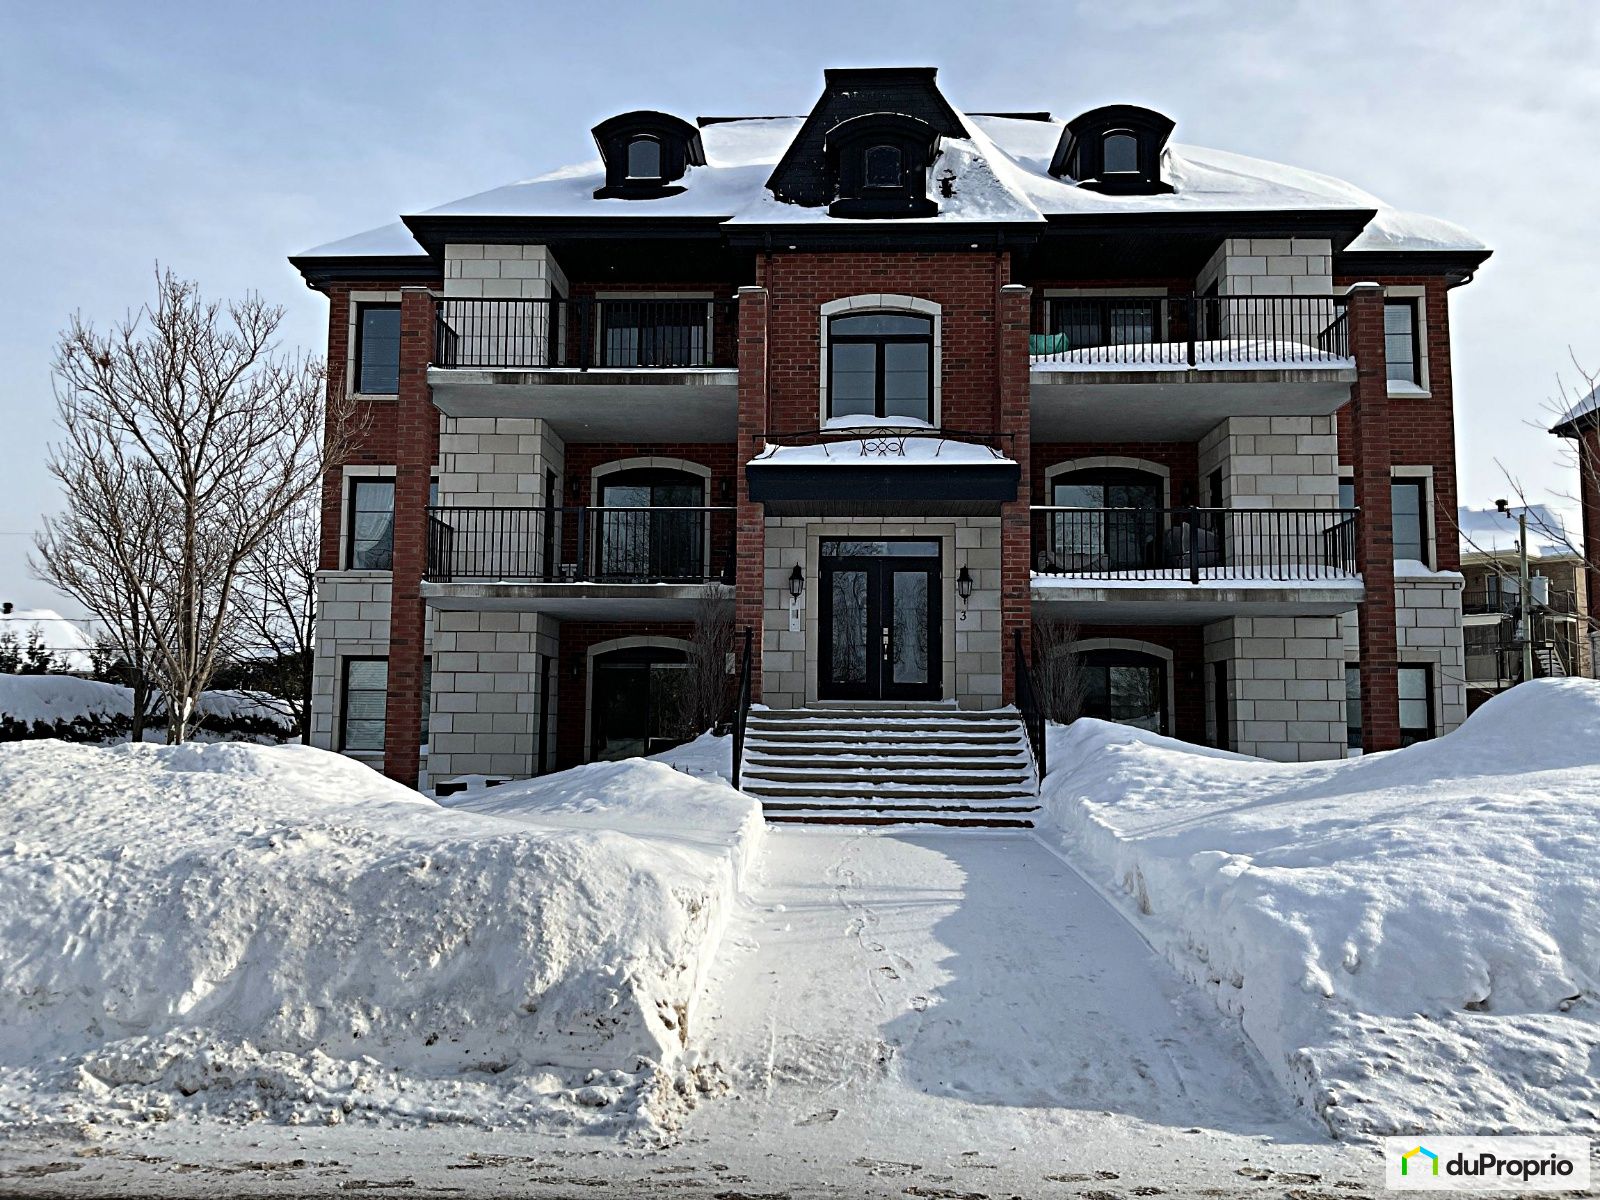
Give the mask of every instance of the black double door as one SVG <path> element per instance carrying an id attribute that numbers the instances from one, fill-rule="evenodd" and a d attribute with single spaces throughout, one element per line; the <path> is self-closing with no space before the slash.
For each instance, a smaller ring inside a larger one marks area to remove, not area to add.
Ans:
<path id="1" fill-rule="evenodd" d="M 821 602 L 818 695 L 822 699 L 907 700 L 939 699 L 942 693 L 941 612 L 941 563 L 937 539 L 823 540 L 820 567 Z"/>

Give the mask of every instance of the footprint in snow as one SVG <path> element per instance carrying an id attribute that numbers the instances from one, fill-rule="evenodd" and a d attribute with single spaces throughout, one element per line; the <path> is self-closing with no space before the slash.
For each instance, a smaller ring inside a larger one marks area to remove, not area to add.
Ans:
<path id="1" fill-rule="evenodd" d="M 918 1012 L 925 1012 L 929 1006 L 929 1001 L 927 997 L 919 995 L 911 998 L 911 1007 Z"/>
<path id="2" fill-rule="evenodd" d="M 826 1109 L 810 1115 L 795 1122 L 796 1127 L 812 1126 L 831 1122 L 840 1114 L 838 1109 Z"/>
<path id="3" fill-rule="evenodd" d="M 878 972 L 890 979 L 898 980 L 900 977 L 899 973 L 891 966 L 883 965 L 877 968 Z"/>

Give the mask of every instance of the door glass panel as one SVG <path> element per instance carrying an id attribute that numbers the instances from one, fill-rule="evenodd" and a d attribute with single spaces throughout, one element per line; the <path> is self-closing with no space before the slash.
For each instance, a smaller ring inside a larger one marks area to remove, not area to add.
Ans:
<path id="1" fill-rule="evenodd" d="M 645 667 L 641 664 L 597 664 L 594 673 L 594 723 L 596 727 L 593 757 L 598 760 L 618 760 L 643 754 L 646 748 L 649 711 L 645 681 Z"/>
<path id="2" fill-rule="evenodd" d="M 654 578 L 678 579 L 698 578 L 703 555 L 702 512 L 658 512 L 650 514 L 650 571 Z M 704 491 L 698 482 L 657 485 L 651 489 L 651 504 L 658 508 L 684 508 L 700 506 Z"/>
<path id="3" fill-rule="evenodd" d="M 820 544 L 823 557 L 861 556 L 936 557 L 940 554 L 939 544 L 936 540 L 922 541 L 863 541 L 827 539 Z"/>
<path id="4" fill-rule="evenodd" d="M 1154 732 L 1161 732 L 1160 671 L 1156 668 L 1128 665 L 1113 665 L 1108 668 L 1107 690 L 1111 719 Z"/>
<path id="5" fill-rule="evenodd" d="M 929 677 L 929 574 L 926 570 L 892 572 L 892 626 L 891 630 L 892 680 L 898 684 L 925 684 Z"/>
<path id="6" fill-rule="evenodd" d="M 648 573 L 650 561 L 650 513 L 637 511 L 609 512 L 601 513 L 601 528 L 599 574 L 608 577 L 638 577 Z M 647 508 L 651 502 L 651 488 L 647 485 L 610 485 L 603 488 L 603 505 L 607 508 Z"/>
<path id="7" fill-rule="evenodd" d="M 832 582 L 830 599 L 832 620 L 831 677 L 836 684 L 862 684 L 867 681 L 868 609 L 867 605 L 868 573 L 864 571 L 835 570 L 831 575 Z"/>

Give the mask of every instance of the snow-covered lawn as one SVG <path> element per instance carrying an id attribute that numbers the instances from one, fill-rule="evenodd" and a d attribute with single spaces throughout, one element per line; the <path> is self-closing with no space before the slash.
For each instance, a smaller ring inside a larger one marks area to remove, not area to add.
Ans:
<path id="1" fill-rule="evenodd" d="M 32 675 L 0 674 L 0 731 L 12 736 L 71 736 L 76 740 L 107 740 L 128 736 L 133 710 L 132 690 L 124 686 L 67 675 L 53 674 Z M 203 692 L 197 705 L 200 717 L 197 736 L 202 741 L 216 736 L 212 728 L 273 731 L 282 738 L 292 736 L 295 726 L 286 704 L 266 694 L 233 690 L 215 690 Z M 160 697 L 154 697 L 147 739 L 163 737 Z"/>
<path id="2" fill-rule="evenodd" d="M 1567 679 L 1526 684 L 1490 702 L 1450 736 L 1402 751 L 1328 764 L 1278 765 L 1224 754 L 1087 719 L 1052 734 L 1045 802 L 1062 848 L 1108 890 L 1122 894 L 1144 935 L 1225 1010 L 1236 1015 L 1279 1079 L 1339 1136 L 1405 1131 L 1594 1133 L 1600 1123 L 1600 683 Z"/>
<path id="3" fill-rule="evenodd" d="M 46 741 L 0 745 L 0 1127 L 16 1129 L 123 1124 L 191 1113 L 324 1124 L 372 1118 L 611 1130 L 669 1128 L 711 1077 L 694 1063 L 694 1009 L 735 893 L 763 828 L 756 804 L 723 783 L 646 760 L 602 765 L 480 793 L 451 810 L 340 756 L 300 746 L 215 745 L 90 747 Z"/>

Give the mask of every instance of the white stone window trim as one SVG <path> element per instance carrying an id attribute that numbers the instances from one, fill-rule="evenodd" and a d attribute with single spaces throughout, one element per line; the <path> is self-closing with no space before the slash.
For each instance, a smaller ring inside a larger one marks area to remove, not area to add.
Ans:
<path id="1" fill-rule="evenodd" d="M 837 298 L 823 303 L 819 308 L 819 391 L 818 428 L 827 428 L 830 417 L 829 326 L 833 317 L 854 313 L 897 312 L 930 317 L 932 322 L 932 394 L 931 407 L 932 427 L 936 429 L 942 426 L 942 306 L 936 301 L 895 293 L 869 293 Z"/>
<path id="2" fill-rule="evenodd" d="M 1436 504 L 1433 465 L 1396 465 L 1391 467 L 1391 479 L 1424 479 L 1422 525 L 1426 558 L 1422 564 L 1430 570 L 1436 570 L 1438 561 Z"/>
<path id="3" fill-rule="evenodd" d="M 1141 653 L 1161 659 L 1165 665 L 1164 673 L 1166 681 L 1165 714 L 1168 727 L 1162 731 L 1164 736 L 1173 737 L 1176 719 L 1174 652 L 1169 648 L 1141 640 L 1115 637 L 1099 637 L 1074 641 L 1069 648 L 1072 653 L 1084 653 L 1097 650 L 1120 650 Z"/>
<path id="4" fill-rule="evenodd" d="M 686 459 L 657 456 L 640 456 L 616 460 L 594 466 L 591 471 L 589 498 L 591 508 L 601 507 L 601 481 L 605 476 L 623 471 L 641 469 L 666 469 L 696 476 L 701 479 L 701 505 L 710 507 L 712 471 L 709 466 Z M 711 520 L 708 512 L 703 540 L 702 561 L 709 572 L 712 552 Z"/>
<path id="5" fill-rule="evenodd" d="M 392 576 L 392 571 L 381 571 L 370 569 L 355 569 L 344 566 L 348 561 L 352 492 L 352 482 L 359 479 L 396 479 L 397 467 L 390 465 L 345 465 L 342 469 L 340 504 L 338 574 L 342 577 L 369 575 L 387 579 Z"/>
<path id="6" fill-rule="evenodd" d="M 1084 470 L 1115 469 L 1134 470 L 1160 477 L 1162 489 L 1162 507 L 1169 510 L 1172 506 L 1170 468 L 1159 463 L 1134 457 L 1110 455 L 1063 460 L 1046 468 L 1044 480 L 1044 503 L 1048 506 L 1054 503 L 1052 498 L 1055 481 L 1058 476 Z"/>
<path id="7" fill-rule="evenodd" d="M 583 762 L 589 762 L 592 747 L 595 659 L 601 655 L 620 650 L 643 647 L 652 647 L 679 650 L 689 656 L 692 646 L 690 640 L 658 635 L 628 635 L 592 645 L 587 649 L 584 699 L 584 725 Z"/>
<path id="8" fill-rule="evenodd" d="M 1418 361 L 1417 366 L 1420 383 L 1387 379 L 1387 391 L 1390 396 L 1414 399 L 1432 398 L 1428 347 L 1426 309 L 1427 288 L 1422 285 L 1386 285 L 1383 289 L 1384 299 L 1407 300 L 1412 303 Z"/>
<path id="9" fill-rule="evenodd" d="M 396 291 L 352 291 L 347 298 L 347 354 L 345 368 L 345 392 L 348 399 L 364 402 L 393 402 L 397 397 L 392 393 L 367 394 L 356 391 L 357 371 L 358 319 L 361 306 L 373 304 L 401 304 L 402 292 Z"/>

